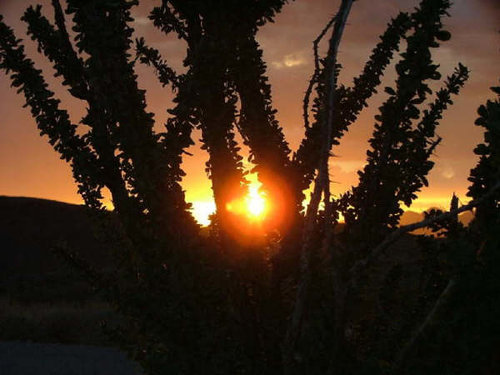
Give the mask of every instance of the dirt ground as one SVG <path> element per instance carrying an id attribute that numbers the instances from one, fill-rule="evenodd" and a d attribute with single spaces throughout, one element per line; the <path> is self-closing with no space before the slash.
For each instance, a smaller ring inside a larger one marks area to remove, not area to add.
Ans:
<path id="1" fill-rule="evenodd" d="M 44 344 L 12 341 L 10 342 L 0 342 L 0 375 L 107 375 L 111 374 L 122 375 L 138 375 L 142 373 L 137 364 L 128 359 L 125 355 L 116 349 L 110 348 L 78 345 Z"/>

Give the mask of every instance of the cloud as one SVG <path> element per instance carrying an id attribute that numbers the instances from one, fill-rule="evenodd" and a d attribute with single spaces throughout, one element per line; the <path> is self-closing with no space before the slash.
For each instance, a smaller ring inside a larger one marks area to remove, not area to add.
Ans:
<path id="1" fill-rule="evenodd" d="M 338 167 L 342 172 L 347 173 L 357 172 L 359 170 L 363 169 L 364 165 L 366 164 L 366 160 L 358 160 L 340 161 L 333 159 L 331 163 L 333 167 Z"/>
<path id="2" fill-rule="evenodd" d="M 450 168 L 447 168 L 442 172 L 442 176 L 447 179 L 452 179 L 455 175 L 455 174 L 454 170 Z"/>
<path id="3" fill-rule="evenodd" d="M 272 64 L 275 68 L 279 69 L 286 68 L 290 68 L 303 65 L 306 64 L 306 59 L 305 61 L 304 57 L 299 54 L 289 54 L 284 56 L 282 60 L 278 61 L 273 61 Z"/>

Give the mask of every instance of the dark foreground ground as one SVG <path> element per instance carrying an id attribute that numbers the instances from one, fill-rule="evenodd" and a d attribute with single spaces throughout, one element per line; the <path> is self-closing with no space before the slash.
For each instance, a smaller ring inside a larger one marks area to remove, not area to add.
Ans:
<path id="1" fill-rule="evenodd" d="M 84 280 L 52 252 L 54 245 L 60 244 L 77 253 L 94 267 L 104 272 L 112 272 L 112 262 L 109 249 L 113 242 L 102 233 L 108 233 L 105 228 L 95 222 L 84 207 L 40 199 L 0 197 L 0 375 L 136 375 L 141 373 L 136 365 L 122 353 L 112 347 L 114 343 L 102 331 L 102 323 L 120 324 L 120 320 L 103 298 L 94 292 Z M 373 285 L 373 290 L 364 291 L 366 296 L 375 296 L 388 271 L 398 266 L 406 270 L 399 283 L 400 295 L 411 296 L 423 274 L 420 266 L 422 255 L 412 235 L 401 240 L 381 263 L 369 285 Z M 416 213 L 406 213 L 408 222 L 421 220 L 421 215 Z M 405 310 L 401 308 L 400 314 L 392 321 L 403 322 Z M 363 306 L 376 309 L 375 300 L 369 299 Z M 113 226 L 113 217 L 110 213 L 109 220 Z M 358 321 L 365 316 L 360 315 Z"/>
<path id="2" fill-rule="evenodd" d="M 125 354 L 115 349 L 100 328 L 101 321 L 115 321 L 114 313 L 105 302 L 96 297 L 88 285 L 51 252 L 51 246 L 62 242 L 99 268 L 105 268 L 109 262 L 105 247 L 94 234 L 95 228 L 84 207 L 37 199 L 0 197 L 0 375 L 141 375 L 137 364 L 128 359 Z"/>
<path id="3" fill-rule="evenodd" d="M 124 354 L 113 348 L 96 347 L 92 346 L 37 343 L 15 342 L 0 342 L 0 375 L 108 375 L 112 374 L 123 375 L 136 375 L 141 374 L 138 365 L 126 358 Z"/>

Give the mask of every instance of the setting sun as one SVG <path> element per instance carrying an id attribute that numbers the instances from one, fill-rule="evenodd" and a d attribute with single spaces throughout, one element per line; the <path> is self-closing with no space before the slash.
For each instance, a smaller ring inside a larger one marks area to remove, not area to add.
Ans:
<path id="1" fill-rule="evenodd" d="M 242 199 L 236 200 L 231 202 L 226 205 L 227 210 L 236 214 L 244 216 L 253 221 L 262 220 L 268 210 L 268 206 L 265 195 L 260 190 L 261 183 L 257 179 L 252 179 L 248 187 L 248 194 Z"/>
<path id="2" fill-rule="evenodd" d="M 264 193 L 260 191 L 261 184 L 256 177 L 250 175 L 247 195 L 242 199 L 234 200 L 226 205 L 226 209 L 231 212 L 249 218 L 247 219 L 256 222 L 264 219 L 269 210 L 269 203 Z M 210 216 L 216 212 L 215 202 L 212 200 L 208 201 L 193 201 L 191 211 L 197 222 L 203 226 L 210 226 Z"/>
<path id="3" fill-rule="evenodd" d="M 249 192 L 245 200 L 246 202 L 246 208 L 248 216 L 249 216 L 255 219 L 263 217 L 265 213 L 266 209 L 266 200 L 262 193 L 259 190 L 259 186 L 256 184 L 249 186 Z"/>

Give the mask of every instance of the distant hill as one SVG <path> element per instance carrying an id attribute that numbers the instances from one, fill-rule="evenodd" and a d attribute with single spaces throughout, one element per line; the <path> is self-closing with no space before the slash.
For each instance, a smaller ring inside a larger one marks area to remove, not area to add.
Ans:
<path id="1" fill-rule="evenodd" d="M 53 246 L 62 243 L 99 268 L 111 265 L 111 259 L 108 248 L 95 234 L 99 224 L 92 219 L 91 212 L 84 206 L 33 198 L 0 196 L 0 292 L 7 289 L 11 292 L 20 288 L 32 290 L 32 294 L 35 298 L 37 293 L 45 295 L 56 287 L 60 292 L 62 286 L 67 285 L 70 290 L 78 280 L 74 272 L 50 251 Z M 418 222 L 423 219 L 424 214 L 406 210 L 401 220 L 402 225 Z M 467 223 L 473 218 L 472 213 L 467 212 L 460 216 L 462 222 Z M 430 234 L 430 232 L 419 231 L 415 234 Z M 65 294 L 76 293 L 69 290 Z M 40 287 L 45 290 L 36 292 Z"/>
<path id="2" fill-rule="evenodd" d="M 415 223 L 420 221 L 424 219 L 425 217 L 424 213 L 422 212 L 409 211 L 405 211 L 400 220 L 400 225 L 406 225 Z M 475 215 L 470 211 L 466 211 L 459 215 L 459 221 L 465 225 L 467 225 L 471 222 Z M 429 229 L 420 229 L 412 233 L 416 234 L 426 234 L 428 235 L 432 233 Z"/>
<path id="3" fill-rule="evenodd" d="M 60 271 L 64 266 L 58 258 L 51 252 L 51 248 L 58 243 L 65 243 L 71 249 L 77 252 L 93 263 L 102 266 L 110 263 L 110 257 L 105 245 L 94 235 L 97 223 L 93 222 L 88 209 L 84 206 L 65 203 L 49 200 L 33 198 L 0 196 L 0 281 L 6 278 L 22 276 L 31 276 Z M 405 225 L 420 221 L 424 218 L 424 214 L 406 210 L 401 219 L 401 224 Z M 465 212 L 460 217 L 461 222 L 468 224 L 473 217 L 472 212 Z"/>
<path id="4" fill-rule="evenodd" d="M 106 247 L 94 234 L 98 223 L 93 222 L 88 209 L 84 206 L 49 200 L 33 198 L 0 196 L 0 279 L 13 274 L 26 273 L 32 274 L 58 271 L 63 264 L 51 253 L 51 247 L 61 242 L 66 243 L 69 248 L 79 253 L 92 262 L 102 265 L 107 264 L 110 260 Z M 424 218 L 424 214 L 412 211 L 405 211 L 401 218 L 401 226 L 417 222 Z M 466 225 L 474 218 L 472 212 L 466 212 L 460 215 L 460 221 Z"/>
<path id="5" fill-rule="evenodd" d="M 96 227 L 87 208 L 83 206 L 48 200 L 32 198 L 0 196 L 0 288 L 11 292 L 15 289 L 31 289 L 35 295 L 35 289 L 44 286 L 44 293 L 51 289 L 51 285 L 62 287 L 67 283 L 73 286 L 78 278 L 52 251 L 53 246 L 63 242 L 70 249 L 79 253 L 82 257 L 98 267 L 104 267 L 110 264 L 111 259 L 105 245 L 94 235 Z"/>

